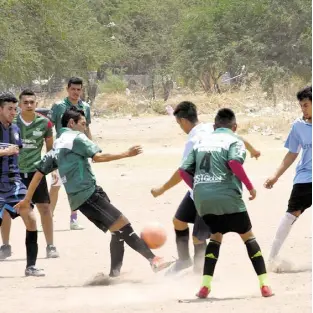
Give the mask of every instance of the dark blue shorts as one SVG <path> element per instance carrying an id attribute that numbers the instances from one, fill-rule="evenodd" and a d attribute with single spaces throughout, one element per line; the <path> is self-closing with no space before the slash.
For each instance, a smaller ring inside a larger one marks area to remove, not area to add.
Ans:
<path id="1" fill-rule="evenodd" d="M 2 220 L 3 210 L 6 209 L 10 215 L 13 219 L 20 215 L 18 215 L 13 207 L 20 201 L 23 200 L 26 194 L 27 190 L 25 185 L 20 181 L 16 181 L 13 183 L 6 183 L 0 182 L 0 220 L 1 218 Z"/>

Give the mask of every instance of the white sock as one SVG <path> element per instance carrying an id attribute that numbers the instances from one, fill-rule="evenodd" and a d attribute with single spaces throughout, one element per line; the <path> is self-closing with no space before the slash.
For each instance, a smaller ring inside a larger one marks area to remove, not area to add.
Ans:
<path id="1" fill-rule="evenodd" d="M 277 230 L 275 238 L 273 242 L 269 258 L 270 260 L 274 260 L 277 256 L 280 250 L 290 231 L 294 222 L 296 221 L 297 217 L 289 213 L 286 213 L 283 217 Z"/>

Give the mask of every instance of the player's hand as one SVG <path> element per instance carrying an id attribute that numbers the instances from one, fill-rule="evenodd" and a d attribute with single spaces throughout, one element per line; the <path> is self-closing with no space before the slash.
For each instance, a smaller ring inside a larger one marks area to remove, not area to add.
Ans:
<path id="1" fill-rule="evenodd" d="M 19 213 L 20 211 L 25 209 L 29 209 L 30 207 L 30 201 L 26 199 L 24 199 L 22 200 L 15 205 L 14 208 L 19 215 Z"/>
<path id="2" fill-rule="evenodd" d="M 253 149 L 250 153 L 251 158 L 255 158 L 256 160 L 261 156 L 261 152 L 257 150 Z"/>
<path id="3" fill-rule="evenodd" d="M 51 174 L 52 178 L 52 184 L 53 186 L 58 184 L 58 180 L 59 178 L 56 172 L 57 171 L 53 171 Z"/>
<path id="4" fill-rule="evenodd" d="M 249 191 L 250 195 L 249 200 L 254 200 L 256 198 L 256 194 L 257 194 L 255 189 L 253 189 Z"/>
<path id="5" fill-rule="evenodd" d="M 158 188 L 153 188 L 151 189 L 151 193 L 155 198 L 162 195 L 165 191 L 162 187 Z"/>
<path id="6" fill-rule="evenodd" d="M 278 178 L 277 178 L 274 176 L 269 178 L 265 181 L 264 186 L 264 187 L 268 189 L 272 189 L 274 185 L 278 180 Z"/>
<path id="7" fill-rule="evenodd" d="M 139 145 L 135 145 L 137 146 L 134 146 L 128 149 L 127 154 L 128 157 L 132 157 L 142 153 L 143 151 L 142 147 Z"/>
<path id="8" fill-rule="evenodd" d="M 16 145 L 10 145 L 10 146 L 4 149 L 3 149 L 5 153 L 6 157 L 7 156 L 15 155 L 19 153 L 19 147 Z"/>

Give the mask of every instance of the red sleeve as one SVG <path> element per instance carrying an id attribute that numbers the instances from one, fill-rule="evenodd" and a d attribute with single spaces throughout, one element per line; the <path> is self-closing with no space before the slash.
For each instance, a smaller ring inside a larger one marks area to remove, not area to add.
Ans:
<path id="1" fill-rule="evenodd" d="M 188 173 L 188 172 L 182 169 L 179 169 L 179 173 L 181 177 L 190 188 L 193 188 L 193 176 Z"/>
<path id="2" fill-rule="evenodd" d="M 229 166 L 232 171 L 236 176 L 246 187 L 249 191 L 253 189 L 255 189 L 254 188 L 251 182 L 246 174 L 244 169 L 241 163 L 235 160 L 230 160 L 228 163 Z"/>

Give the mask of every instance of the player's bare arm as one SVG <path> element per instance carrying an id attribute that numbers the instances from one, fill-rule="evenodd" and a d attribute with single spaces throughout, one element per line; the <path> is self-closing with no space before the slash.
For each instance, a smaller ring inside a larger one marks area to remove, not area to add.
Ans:
<path id="1" fill-rule="evenodd" d="M 176 170 L 167 182 L 166 182 L 161 186 L 156 188 L 152 188 L 151 190 L 151 194 L 155 197 L 157 197 L 161 195 L 181 182 L 182 179 L 179 173 L 179 170 Z"/>
<path id="2" fill-rule="evenodd" d="M 46 139 L 45 137 L 46 152 L 48 152 L 52 149 L 53 145 L 53 137 L 47 137 Z"/>
<path id="3" fill-rule="evenodd" d="M 135 156 L 141 154 L 143 151 L 142 147 L 138 145 L 137 145 L 130 148 L 126 151 L 122 153 L 118 154 L 98 153 L 96 153 L 93 157 L 93 162 L 97 163 L 102 162 L 108 162 L 117 160 L 121 159 Z"/>
<path id="4" fill-rule="evenodd" d="M 251 156 L 251 158 L 255 158 L 257 159 L 261 156 L 261 152 L 253 147 L 246 139 L 240 136 L 239 137 L 244 143 L 246 148 L 249 152 Z"/>
<path id="5" fill-rule="evenodd" d="M 268 189 L 271 189 L 278 180 L 284 173 L 294 162 L 296 159 L 298 155 L 298 153 L 293 153 L 289 151 L 285 156 L 281 164 L 278 168 L 274 175 L 272 177 L 268 178 L 264 184 L 264 187 Z"/>
<path id="6" fill-rule="evenodd" d="M 27 190 L 27 192 L 23 200 L 16 204 L 14 207 L 18 213 L 21 210 L 25 209 L 29 209 L 30 207 L 31 200 L 40 182 L 44 175 L 38 171 L 36 171 L 35 175 L 34 175 L 30 184 Z"/>
<path id="7" fill-rule="evenodd" d="M 15 145 L 10 145 L 10 146 L 3 149 L 0 149 L 0 157 L 9 156 L 14 155 L 19 153 L 19 147 Z"/>
<path id="8" fill-rule="evenodd" d="M 87 125 L 85 133 L 87 137 L 91 140 L 92 140 L 92 136 L 91 133 L 89 125 L 88 127 Z"/>

